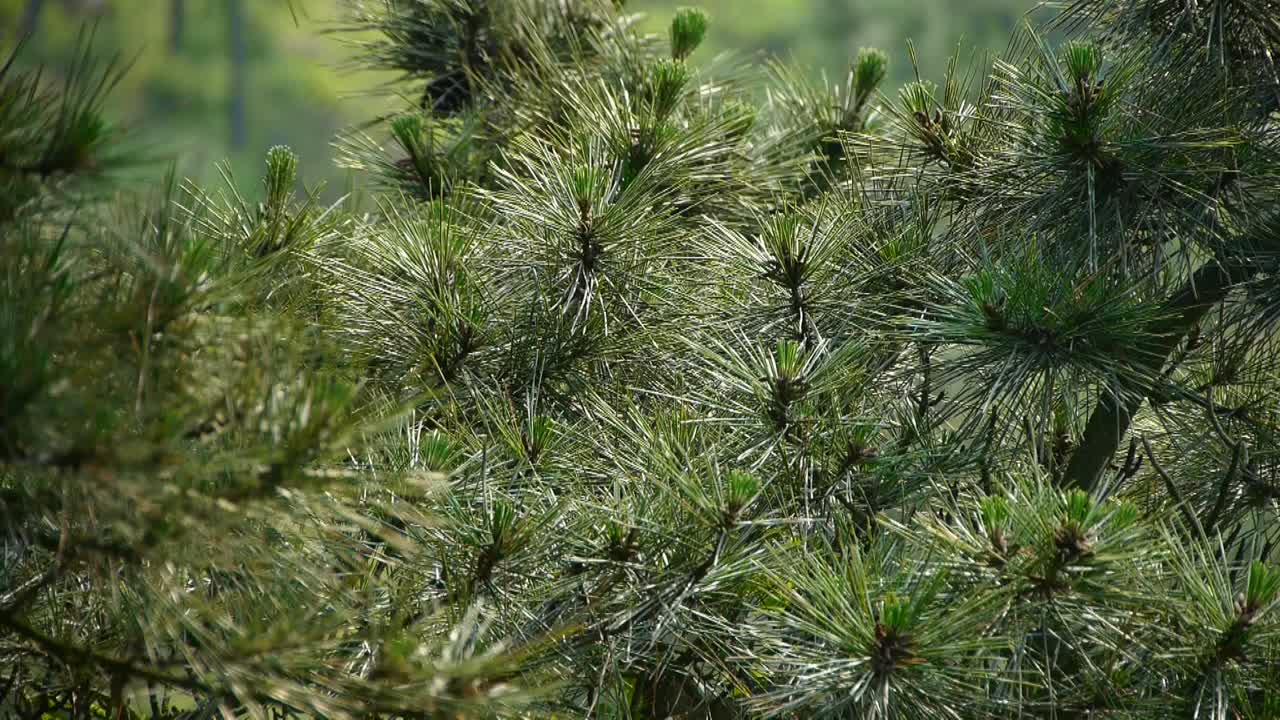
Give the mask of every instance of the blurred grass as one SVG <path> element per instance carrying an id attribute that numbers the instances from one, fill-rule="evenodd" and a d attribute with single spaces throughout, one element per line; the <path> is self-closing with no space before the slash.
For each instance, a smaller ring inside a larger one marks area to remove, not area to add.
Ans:
<path id="1" fill-rule="evenodd" d="M 332 140 L 340 131 L 399 105 L 394 98 L 369 92 L 392 78 L 375 72 L 338 69 L 349 55 L 338 39 L 322 32 L 339 19 L 339 0 L 244 0 L 248 68 L 246 96 L 247 141 L 242 148 L 231 148 L 228 110 L 231 66 L 226 0 L 188 0 L 181 51 L 170 50 L 169 0 L 46 0 L 38 28 L 20 59 L 24 65 L 45 64 L 55 76 L 73 55 L 79 30 L 89 24 L 96 27 L 95 52 L 104 57 L 117 53 L 136 64 L 111 99 L 111 114 L 135 130 L 136 145 L 160 165 L 174 158 L 181 174 L 206 182 L 218 179 L 215 164 L 227 158 L 240 187 L 255 193 L 266 148 L 287 143 L 299 151 L 306 183 L 326 182 L 328 199 L 339 195 L 350 178 L 333 164 Z M 890 54 L 890 88 L 910 77 L 905 39 L 915 41 L 925 76 L 940 77 L 947 59 L 963 36 L 966 50 L 999 50 L 1035 0 L 630 0 L 628 9 L 645 13 L 644 27 L 661 34 L 677 6 L 694 4 L 706 8 L 713 19 L 707 42 L 694 58 L 704 60 L 725 49 L 744 57 L 767 53 L 808 66 L 815 80 L 825 71 L 830 83 L 842 79 L 848 60 L 860 46 L 878 46 Z M 27 0 L 0 0 L 0 37 L 6 49 L 13 47 Z"/>

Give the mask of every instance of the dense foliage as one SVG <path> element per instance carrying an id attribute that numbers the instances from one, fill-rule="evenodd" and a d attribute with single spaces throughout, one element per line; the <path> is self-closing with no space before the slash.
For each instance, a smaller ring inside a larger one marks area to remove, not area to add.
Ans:
<path id="1" fill-rule="evenodd" d="M 1280 717 L 1280 422 L 1277 81 L 1275 0 L 1074 0 L 1049 28 L 1021 30 L 1000 60 L 916 72 L 940 77 L 884 93 L 885 54 L 861 50 L 837 89 L 811 89 L 789 68 L 693 67 L 687 58 L 711 29 L 700 10 L 678 10 L 665 37 L 645 36 L 614 0 L 390 0 L 352 4 L 364 63 L 399 73 L 412 105 L 342 144 L 342 164 L 364 172 L 379 200 L 374 213 L 297 192 L 297 156 L 281 147 L 267 155 L 262 202 L 169 179 L 146 202 L 110 194 L 112 174 L 129 162 L 100 106 L 118 71 L 85 63 L 58 89 L 8 63 L 0 77 L 0 664 L 0 701 L 22 717 L 322 716 L 327 717 Z"/>

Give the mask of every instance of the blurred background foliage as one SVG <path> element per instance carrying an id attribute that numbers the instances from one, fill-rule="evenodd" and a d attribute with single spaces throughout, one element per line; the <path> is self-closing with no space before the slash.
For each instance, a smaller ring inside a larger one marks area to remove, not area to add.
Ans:
<path id="1" fill-rule="evenodd" d="M 267 147 L 287 142 L 302 155 L 301 176 L 308 185 L 324 182 L 323 198 L 336 198 L 354 179 L 334 163 L 332 141 L 342 131 L 402 105 L 385 92 L 392 77 L 347 67 L 348 49 L 337 36 L 325 33 L 340 24 L 347 0 L 9 0 L 0 0 L 0 46 L 8 49 L 30 34 L 20 62 L 60 73 L 72 61 L 81 31 L 93 29 L 95 54 L 134 63 L 118 91 L 112 94 L 108 116 L 122 119 L 134 133 L 139 149 L 160 163 L 177 161 L 179 173 L 205 183 L 216 178 L 218 162 L 225 160 L 245 193 L 259 193 L 260 162 Z M 852 57 L 862 45 L 882 48 L 890 57 L 889 91 L 912 75 L 904 37 L 914 42 L 923 76 L 940 77 L 948 57 L 960 46 L 965 60 L 975 53 L 1000 51 L 1012 31 L 1038 3 L 1034 0 L 702 0 L 695 4 L 711 12 L 712 30 L 694 60 L 705 62 L 730 47 L 739 57 L 762 53 L 801 65 L 813 82 L 840 82 Z M 628 8 L 644 15 L 643 26 L 662 33 L 673 12 L 688 0 L 629 0 Z"/>

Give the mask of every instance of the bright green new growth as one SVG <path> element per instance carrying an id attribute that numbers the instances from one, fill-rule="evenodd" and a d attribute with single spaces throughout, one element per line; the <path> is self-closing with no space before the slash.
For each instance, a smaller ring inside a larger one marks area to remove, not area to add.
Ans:
<path id="1" fill-rule="evenodd" d="M 1273 0 L 1239 0 L 1223 15 L 1177 0 L 1076 0 L 1051 29 L 1068 36 L 1056 49 L 1039 32 L 1019 31 L 1001 59 L 926 69 L 897 93 L 884 89 L 886 55 L 862 49 L 838 82 L 816 88 L 775 62 L 762 93 L 749 72 L 706 71 L 689 60 L 707 25 L 696 10 L 677 13 L 669 40 L 640 34 L 618 4 L 593 0 L 419 0 L 349 5 L 366 63 L 403 72 L 408 108 L 339 140 L 343 163 L 366 178 L 360 192 L 328 207 L 300 184 L 307 162 L 282 146 L 268 151 L 259 198 L 167 180 L 146 197 L 103 191 L 130 162 L 100 107 L 115 73 L 84 66 L 59 90 L 6 67 L 0 79 L 0 704 L 27 718 L 738 718 L 1280 718 L 1280 211 Z"/>
<path id="2" fill-rule="evenodd" d="M 707 31 L 709 19 L 703 9 L 684 7 L 677 10 L 671 22 L 670 31 L 670 38 L 672 58 L 677 61 L 684 61 L 702 43 Z"/>
<path id="3" fill-rule="evenodd" d="M 873 48 L 860 48 L 853 64 L 854 90 L 854 97 L 859 98 L 858 105 L 863 104 L 880 85 L 886 75 L 888 67 L 888 57 L 883 51 Z"/>
<path id="4" fill-rule="evenodd" d="M 287 147 L 279 146 L 269 149 L 267 156 L 267 172 L 265 178 L 266 206 L 271 214 L 278 214 L 284 211 L 290 199 L 297 176 L 298 156 Z"/>

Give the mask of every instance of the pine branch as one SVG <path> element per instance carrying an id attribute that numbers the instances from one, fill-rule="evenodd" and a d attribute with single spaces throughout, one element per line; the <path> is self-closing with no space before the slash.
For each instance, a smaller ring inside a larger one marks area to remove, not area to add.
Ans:
<path id="1" fill-rule="evenodd" d="M 70 541 L 70 532 L 67 514 L 65 509 L 61 515 L 59 537 L 53 562 L 47 569 L 29 579 L 17 587 L 0 596 L 0 615 L 11 613 L 17 610 L 35 594 L 58 578 L 66 563 Z"/>
<path id="2" fill-rule="evenodd" d="M 1153 374 L 1157 373 L 1183 340 L 1212 308 L 1227 297 L 1230 292 L 1253 275 L 1254 268 L 1245 261 L 1228 260 L 1225 264 L 1211 263 L 1200 268 L 1182 289 L 1166 303 L 1167 316 L 1155 322 L 1149 331 L 1153 340 L 1143 369 Z M 1135 414 L 1140 408 L 1148 393 L 1125 393 L 1121 387 L 1113 387 L 1104 393 L 1088 420 L 1078 446 L 1072 455 L 1063 476 L 1063 485 L 1092 491 L 1100 481 L 1104 471 L 1124 439 Z"/>

